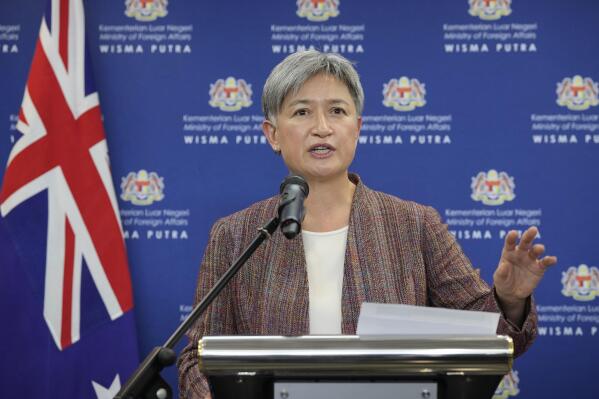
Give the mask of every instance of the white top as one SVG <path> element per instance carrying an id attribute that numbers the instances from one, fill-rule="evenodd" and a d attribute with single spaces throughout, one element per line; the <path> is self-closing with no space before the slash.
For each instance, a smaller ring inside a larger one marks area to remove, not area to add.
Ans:
<path id="1" fill-rule="evenodd" d="M 341 334 L 341 324 L 342 320 L 341 307 L 343 275 L 348 226 L 329 232 L 311 232 L 302 230 L 302 236 L 306 261 L 309 290 L 309 308 L 310 334 Z"/>

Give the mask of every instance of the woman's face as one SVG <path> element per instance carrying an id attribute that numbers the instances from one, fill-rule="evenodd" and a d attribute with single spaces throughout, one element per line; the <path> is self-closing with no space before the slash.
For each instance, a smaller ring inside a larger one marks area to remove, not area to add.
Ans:
<path id="1" fill-rule="evenodd" d="M 289 95 L 285 98 L 278 116 L 276 126 L 266 120 L 263 125 L 264 132 L 274 151 L 280 151 L 285 163 L 291 172 L 302 176 L 309 181 L 324 181 L 346 176 L 349 166 L 353 160 L 362 121 L 358 115 L 352 98 L 346 85 L 330 75 L 318 74 L 307 80 L 297 93 Z"/>

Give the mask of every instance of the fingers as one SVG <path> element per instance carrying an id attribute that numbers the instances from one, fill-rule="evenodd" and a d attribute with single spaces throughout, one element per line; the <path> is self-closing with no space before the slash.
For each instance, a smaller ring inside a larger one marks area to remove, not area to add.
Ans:
<path id="1" fill-rule="evenodd" d="M 540 258 L 545 252 L 545 246 L 542 244 L 532 244 L 539 232 L 537 227 L 534 226 L 527 229 L 522 235 L 518 244 L 517 245 L 518 237 L 518 232 L 514 230 L 511 231 L 506 235 L 504 249 L 506 251 L 525 251 L 530 259 L 538 262 L 538 263 L 543 269 L 551 266 L 557 263 L 557 257 L 553 256 L 546 256 L 541 259 Z"/>
<path id="2" fill-rule="evenodd" d="M 552 266 L 557 263 L 557 257 L 555 256 L 546 256 L 538 262 L 544 268 L 546 268 Z"/>
<path id="3" fill-rule="evenodd" d="M 504 249 L 507 251 L 511 251 L 515 250 L 518 235 L 517 231 L 513 230 L 512 230 L 506 235 L 505 240 Z"/>
<path id="4" fill-rule="evenodd" d="M 528 252 L 528 256 L 532 259 L 536 260 L 537 259 L 545 252 L 545 246 L 542 244 L 535 244 Z"/>
<path id="5" fill-rule="evenodd" d="M 505 250 L 510 251 L 515 250 L 517 246 L 519 250 L 529 250 L 531 246 L 533 241 L 538 233 L 538 229 L 533 226 L 526 230 L 522 235 L 519 244 L 517 245 L 518 233 L 516 230 L 512 230 L 507 234 L 505 238 L 505 242 L 504 246 Z"/>
<path id="6" fill-rule="evenodd" d="M 518 248 L 522 250 L 528 250 L 531 248 L 533 240 L 535 239 L 538 233 L 538 229 L 537 228 L 533 226 L 528 229 L 522 234 Z"/>

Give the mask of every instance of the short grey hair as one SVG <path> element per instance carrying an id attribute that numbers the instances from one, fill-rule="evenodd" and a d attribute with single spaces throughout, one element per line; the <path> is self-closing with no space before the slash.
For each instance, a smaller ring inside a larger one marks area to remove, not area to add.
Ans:
<path id="1" fill-rule="evenodd" d="M 284 100 L 288 95 L 297 93 L 307 80 L 316 75 L 323 73 L 334 77 L 346 85 L 356 107 L 357 115 L 362 115 L 364 100 L 364 94 L 358 74 L 351 62 L 341 55 L 330 53 L 325 53 L 315 50 L 308 50 L 294 53 L 288 56 L 272 70 L 265 83 L 262 96 L 262 110 L 266 119 L 275 123 Z"/>

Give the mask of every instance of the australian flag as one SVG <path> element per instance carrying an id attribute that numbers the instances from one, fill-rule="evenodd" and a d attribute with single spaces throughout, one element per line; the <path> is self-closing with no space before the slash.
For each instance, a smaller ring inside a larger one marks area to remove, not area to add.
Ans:
<path id="1" fill-rule="evenodd" d="M 116 198 L 111 177 L 99 102 L 85 45 L 85 21 L 82 0 L 50 0 L 45 10 L 16 127 L 21 134 L 10 152 L 0 189 L 0 339 L 2 349 L 0 359 L 0 383 L 3 398 L 112 398 L 136 366 L 138 359 L 131 284 Z"/>

